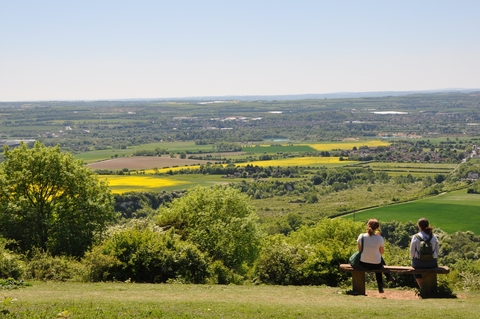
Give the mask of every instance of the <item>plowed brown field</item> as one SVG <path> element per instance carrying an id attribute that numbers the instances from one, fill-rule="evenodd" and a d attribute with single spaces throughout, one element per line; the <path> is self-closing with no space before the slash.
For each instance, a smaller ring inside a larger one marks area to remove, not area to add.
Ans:
<path id="1" fill-rule="evenodd" d="M 119 169 L 127 168 L 130 170 L 151 169 L 156 168 L 160 169 L 164 167 L 182 166 L 189 165 L 187 166 L 198 164 L 198 165 L 206 163 L 210 161 L 204 160 L 182 159 L 177 158 L 165 157 L 155 157 L 125 157 L 107 160 L 95 163 L 89 164 L 88 167 L 95 169 L 120 170 Z"/>

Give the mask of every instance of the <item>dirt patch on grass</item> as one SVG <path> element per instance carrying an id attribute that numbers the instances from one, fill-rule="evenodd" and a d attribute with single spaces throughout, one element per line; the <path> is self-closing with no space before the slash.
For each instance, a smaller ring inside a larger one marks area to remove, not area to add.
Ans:
<path id="1" fill-rule="evenodd" d="M 407 300 L 416 300 L 423 299 L 419 296 L 418 296 L 414 290 L 405 290 L 391 289 L 385 288 L 384 293 L 380 293 L 376 290 L 367 290 L 366 292 L 366 296 L 372 298 L 386 299 Z M 466 296 L 457 294 L 457 298 L 461 299 L 462 298 L 466 298 Z"/>
<path id="2" fill-rule="evenodd" d="M 129 157 L 112 159 L 90 164 L 87 166 L 95 170 L 101 169 L 114 170 L 119 170 L 124 168 L 128 168 L 130 170 L 151 169 L 156 168 L 160 169 L 165 167 L 182 166 L 188 165 L 186 166 L 205 164 L 210 161 L 204 160 L 182 159 L 178 158 L 164 157 L 155 157 L 153 156 L 149 157 Z"/>
<path id="3" fill-rule="evenodd" d="M 391 289 L 385 288 L 384 293 L 380 293 L 376 290 L 367 290 L 366 293 L 367 297 L 374 298 L 386 299 L 407 300 L 415 300 L 422 299 L 412 290 L 403 290 Z"/>

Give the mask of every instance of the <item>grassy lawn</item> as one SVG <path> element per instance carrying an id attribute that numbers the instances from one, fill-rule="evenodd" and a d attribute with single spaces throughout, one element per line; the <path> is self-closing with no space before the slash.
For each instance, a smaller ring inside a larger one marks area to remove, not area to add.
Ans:
<path id="1" fill-rule="evenodd" d="M 448 233 L 452 233 L 458 231 L 472 231 L 477 234 L 480 234 L 480 223 L 478 223 L 480 215 L 480 194 L 467 194 L 465 189 L 449 193 L 422 200 L 406 203 L 376 208 L 359 212 L 345 217 L 346 218 L 354 218 L 359 221 L 365 221 L 371 218 L 376 218 L 381 221 L 388 221 L 395 220 L 403 222 L 411 221 L 415 222 L 421 217 L 427 218 L 434 227 L 440 228 Z"/>
<path id="2" fill-rule="evenodd" d="M 480 293 L 476 292 L 461 293 L 457 299 L 417 299 L 413 291 L 387 289 L 383 295 L 376 294 L 374 290 L 367 290 L 367 296 L 355 296 L 344 294 L 347 289 L 310 286 L 299 287 L 287 286 L 249 286 L 197 285 L 110 283 L 35 283 L 30 287 L 7 291 L 3 291 L 4 298 L 13 298 L 13 302 L 3 308 L 9 311 L 11 318 L 140 318 L 357 318 L 416 318 L 420 309 L 428 309 L 429 316 L 439 318 L 475 318 L 480 310 Z M 63 312 L 63 317 L 57 315 Z"/>

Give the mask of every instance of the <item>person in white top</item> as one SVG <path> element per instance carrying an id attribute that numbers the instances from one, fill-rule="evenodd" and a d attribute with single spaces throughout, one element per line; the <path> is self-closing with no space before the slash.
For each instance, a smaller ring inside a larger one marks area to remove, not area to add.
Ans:
<path id="1" fill-rule="evenodd" d="M 374 219 L 370 219 L 367 223 L 367 232 L 360 234 L 357 240 L 358 246 L 358 250 L 363 252 L 361 253 L 360 264 L 362 268 L 369 269 L 379 269 L 383 268 L 384 262 L 382 256 L 384 252 L 384 240 L 379 231 L 380 226 L 378 220 Z M 382 273 L 375 272 L 379 292 L 383 293 Z M 393 278 L 390 273 L 384 273 L 388 281 L 393 281 Z M 362 245 L 362 236 L 363 238 L 363 248 Z"/>
<path id="2" fill-rule="evenodd" d="M 425 218 L 420 218 L 417 223 L 418 228 L 420 232 L 412 236 L 410 247 L 410 255 L 412 259 L 412 267 L 420 269 L 431 268 L 437 268 L 438 266 L 437 260 L 439 253 L 439 244 L 438 239 L 433 233 L 433 227 L 429 225 L 429 221 Z M 422 240 L 424 241 L 428 240 L 432 243 L 433 253 L 432 252 L 433 260 L 422 260 L 419 258 L 420 244 Z M 420 289 L 421 289 L 423 279 L 421 274 L 414 274 L 414 276 Z"/>

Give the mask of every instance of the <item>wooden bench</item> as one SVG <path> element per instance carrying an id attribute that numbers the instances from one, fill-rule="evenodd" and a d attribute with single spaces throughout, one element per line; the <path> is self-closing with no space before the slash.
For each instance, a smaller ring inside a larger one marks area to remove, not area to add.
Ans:
<path id="1" fill-rule="evenodd" d="M 420 294 L 424 297 L 427 296 L 434 296 L 437 290 L 437 274 L 448 274 L 450 270 L 445 266 L 429 269 L 414 269 L 413 267 L 397 266 L 386 266 L 382 269 L 377 269 L 373 270 L 367 269 L 355 269 L 349 264 L 341 264 L 339 268 L 343 271 L 352 273 L 352 277 L 353 291 L 358 294 L 365 295 L 365 273 L 368 272 L 396 273 L 405 274 L 422 274 L 423 280 Z"/>

